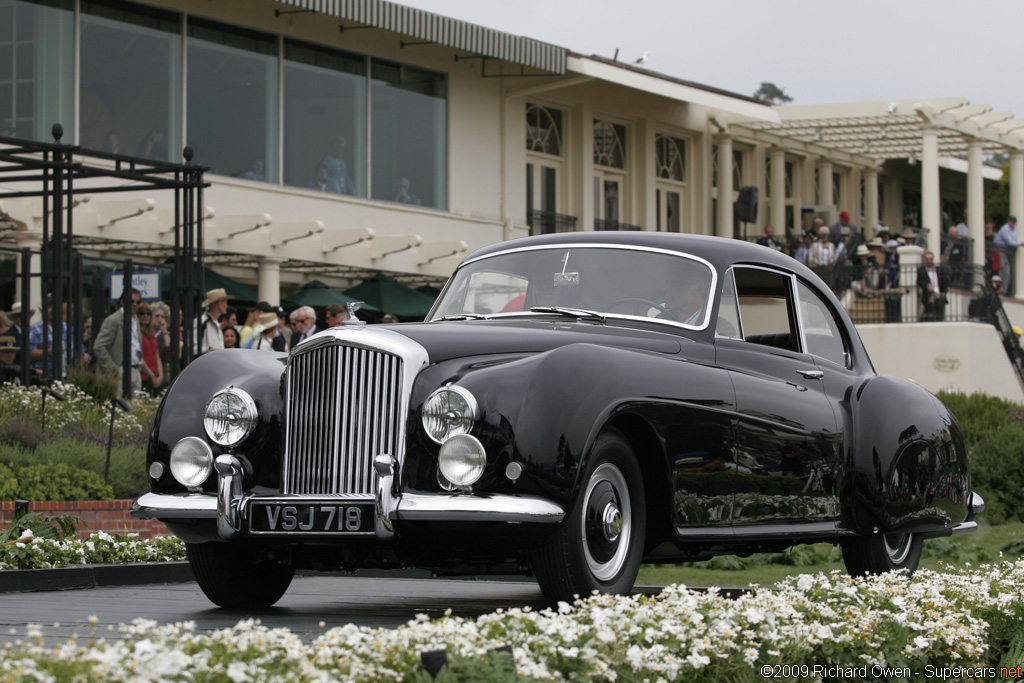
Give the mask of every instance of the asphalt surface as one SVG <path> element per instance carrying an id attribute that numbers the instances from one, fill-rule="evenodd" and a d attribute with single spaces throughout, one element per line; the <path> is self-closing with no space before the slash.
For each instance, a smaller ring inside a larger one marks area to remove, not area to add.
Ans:
<path id="1" fill-rule="evenodd" d="M 283 598 L 274 607 L 261 610 L 231 610 L 218 608 L 208 601 L 194 582 L 139 585 L 103 586 L 65 590 L 0 593 L 0 643 L 16 641 L 24 637 L 27 624 L 42 624 L 44 641 L 51 645 L 66 641 L 74 632 L 80 637 L 109 637 L 108 629 L 141 617 L 163 624 L 192 621 L 200 632 L 231 627 L 243 619 L 258 618 L 270 628 L 286 627 L 308 642 L 327 629 L 351 623 L 374 628 L 397 628 L 421 614 L 437 619 L 450 608 L 455 616 L 475 617 L 502 608 L 523 607 L 542 608 L 546 606 L 536 582 L 525 580 L 460 580 L 420 577 L 410 574 L 389 576 L 384 571 L 377 576 L 308 574 L 297 576 Z M 89 617 L 96 617 L 96 627 L 89 626 Z"/>

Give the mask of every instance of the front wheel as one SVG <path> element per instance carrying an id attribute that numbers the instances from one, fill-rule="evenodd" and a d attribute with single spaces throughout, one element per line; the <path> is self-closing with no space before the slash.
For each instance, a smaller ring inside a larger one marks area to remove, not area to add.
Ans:
<path id="1" fill-rule="evenodd" d="M 228 608 L 262 608 L 271 606 L 281 598 L 291 583 L 295 571 L 293 566 L 276 562 L 260 550 L 240 543 L 209 542 L 200 544 L 185 543 L 186 553 L 197 582 L 205 595 L 218 606 Z"/>
<path id="2" fill-rule="evenodd" d="M 553 605 L 560 601 L 572 602 L 575 596 L 586 597 L 596 590 L 602 593 L 626 594 L 631 591 L 639 569 L 643 553 L 646 519 L 642 474 L 631 447 L 618 430 L 608 430 L 600 435 L 594 444 L 586 476 L 579 494 L 568 516 L 550 540 L 532 552 L 532 564 L 539 584 L 546 599 Z"/>
<path id="3" fill-rule="evenodd" d="M 912 533 L 878 533 L 844 540 L 842 544 L 843 559 L 849 574 L 855 576 L 867 574 L 881 574 L 894 570 L 905 570 L 911 573 L 917 568 L 921 556 L 923 540 L 920 535 Z"/>

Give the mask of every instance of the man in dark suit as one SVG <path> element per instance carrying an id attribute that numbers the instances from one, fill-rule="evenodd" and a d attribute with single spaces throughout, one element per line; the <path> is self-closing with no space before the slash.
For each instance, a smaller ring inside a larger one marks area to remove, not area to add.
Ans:
<path id="1" fill-rule="evenodd" d="M 309 306 L 302 306 L 291 313 L 292 331 L 291 347 L 295 347 L 304 340 L 312 336 L 321 331 L 316 325 L 316 314 L 314 309 Z"/>
<path id="2" fill-rule="evenodd" d="M 934 260 L 934 254 L 927 251 L 924 255 L 924 263 L 918 268 L 916 284 L 919 290 L 919 297 L 923 306 L 921 321 L 943 321 L 946 302 L 947 283 L 945 274 L 942 269 L 936 267 Z"/>

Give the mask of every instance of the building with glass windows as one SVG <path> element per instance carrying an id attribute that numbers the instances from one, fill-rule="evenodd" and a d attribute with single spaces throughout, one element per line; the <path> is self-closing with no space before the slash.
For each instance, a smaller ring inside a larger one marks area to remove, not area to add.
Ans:
<path id="1" fill-rule="evenodd" d="M 144 0 L 0 0 L 0 135 L 48 142 L 52 123 L 62 122 L 66 141 L 92 149 L 178 162 L 186 144 L 194 151 L 194 163 L 210 168 L 204 202 L 206 263 L 225 276 L 259 289 L 259 297 L 275 303 L 314 278 L 343 290 L 380 271 L 414 284 L 440 284 L 467 250 L 526 234 L 583 230 L 661 230 L 755 239 L 769 223 L 793 243 L 817 216 L 831 224 L 844 209 L 867 231 L 884 224 L 897 233 L 929 229 L 924 242 L 935 253 L 944 230 L 964 217 L 976 242 L 984 239 L 984 192 L 1002 173 L 983 164 L 984 154 L 1006 153 L 1011 160 L 1011 213 L 1024 213 L 1024 147 L 1018 122 L 961 98 L 776 108 L 737 94 L 380 0 Z M 167 198 L 157 196 L 129 211 L 104 210 L 118 196 L 103 195 L 76 207 L 75 231 L 95 254 L 161 260 L 173 244 Z M 38 244 L 40 215 L 20 202 L 0 202 L 0 239 L 23 247 Z"/>

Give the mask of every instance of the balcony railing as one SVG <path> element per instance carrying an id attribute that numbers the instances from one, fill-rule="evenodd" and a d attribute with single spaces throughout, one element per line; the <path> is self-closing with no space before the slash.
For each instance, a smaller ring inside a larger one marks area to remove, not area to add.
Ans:
<path id="1" fill-rule="evenodd" d="M 633 225 L 620 222 L 616 220 L 595 219 L 594 226 L 595 230 L 600 231 L 638 231 L 642 230 L 641 226 Z"/>
<path id="2" fill-rule="evenodd" d="M 576 232 L 577 217 L 569 215 L 564 215 L 551 212 L 536 210 L 530 210 L 528 213 L 528 222 L 530 229 L 530 236 L 537 235 L 568 232 Z"/>

